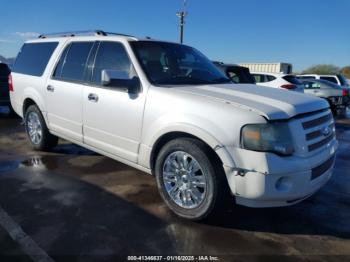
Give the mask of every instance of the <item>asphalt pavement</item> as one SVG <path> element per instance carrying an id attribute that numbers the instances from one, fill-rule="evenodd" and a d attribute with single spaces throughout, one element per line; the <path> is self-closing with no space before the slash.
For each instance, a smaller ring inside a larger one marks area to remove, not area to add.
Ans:
<path id="1" fill-rule="evenodd" d="M 53 151 L 48 153 L 34 151 L 30 148 L 20 119 L 8 116 L 5 109 L 0 108 L 0 212 L 6 212 L 8 218 L 15 227 L 10 230 L 5 226 L 0 226 L 0 260 L 27 261 L 33 260 L 50 261 L 65 261 L 69 260 L 80 261 L 94 260 L 115 261 L 125 260 L 130 256 L 165 255 L 174 255 L 207 256 L 224 261 L 266 261 L 267 259 L 277 261 L 294 261 L 298 259 L 306 261 L 350 261 L 350 118 L 341 118 L 337 120 L 337 136 L 340 143 L 333 176 L 326 186 L 313 196 L 294 206 L 279 208 L 257 209 L 234 206 L 214 221 L 206 222 L 188 222 L 174 216 L 165 205 L 158 194 L 154 177 L 120 163 L 65 141 L 61 141 Z M 30 240 L 31 245 L 25 244 Z"/>

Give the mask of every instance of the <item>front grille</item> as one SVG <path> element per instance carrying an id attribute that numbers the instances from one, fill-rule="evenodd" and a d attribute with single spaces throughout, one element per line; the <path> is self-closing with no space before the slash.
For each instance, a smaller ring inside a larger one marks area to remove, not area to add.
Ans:
<path id="1" fill-rule="evenodd" d="M 322 112 L 313 118 L 309 117 L 300 121 L 303 129 L 304 130 L 306 146 L 305 149 L 308 152 L 312 152 L 316 150 L 320 149 L 326 145 L 330 142 L 335 138 L 335 128 L 332 114 L 328 111 L 329 112 Z"/>
<path id="2" fill-rule="evenodd" d="M 335 155 L 334 155 L 326 161 L 320 165 L 312 169 L 311 178 L 311 180 L 315 179 L 323 174 L 330 169 L 333 164 L 335 157 Z"/>
<path id="3" fill-rule="evenodd" d="M 317 130 L 306 134 L 306 140 L 308 141 L 316 138 L 322 136 L 322 134 L 321 130 Z M 333 130 L 335 126 L 336 125 L 332 124 L 328 126 L 330 127 L 329 128 L 332 130 Z"/>
<path id="4" fill-rule="evenodd" d="M 323 124 L 327 122 L 332 119 L 332 115 L 330 114 L 323 116 L 319 118 L 309 121 L 305 122 L 302 124 L 304 129 L 309 129 Z"/>
<path id="5" fill-rule="evenodd" d="M 326 138 L 320 141 L 310 145 L 308 147 L 309 152 L 317 149 L 325 145 L 330 142 L 334 138 L 334 134 L 330 135 Z"/>

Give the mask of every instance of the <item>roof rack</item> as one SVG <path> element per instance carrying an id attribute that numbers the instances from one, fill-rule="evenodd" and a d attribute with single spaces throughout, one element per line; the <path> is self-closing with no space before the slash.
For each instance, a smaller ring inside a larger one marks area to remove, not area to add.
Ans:
<path id="1" fill-rule="evenodd" d="M 102 30 L 88 30 L 84 31 L 75 31 L 56 33 L 42 34 L 37 38 L 43 38 L 61 37 L 65 37 L 84 36 L 105 36 L 112 35 L 127 36 L 131 37 L 130 35 L 122 34 L 118 33 L 106 32 Z"/>

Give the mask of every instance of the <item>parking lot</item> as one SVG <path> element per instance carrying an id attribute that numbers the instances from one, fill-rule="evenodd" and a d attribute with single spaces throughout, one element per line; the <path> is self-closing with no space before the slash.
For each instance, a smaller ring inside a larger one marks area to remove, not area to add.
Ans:
<path id="1" fill-rule="evenodd" d="M 196 223 L 184 221 L 174 216 L 165 205 L 158 193 L 153 177 L 113 160 L 61 140 L 54 152 L 46 153 L 32 151 L 26 139 L 23 126 L 20 119 L 7 116 L 5 108 L 0 108 L 0 250 L 0 254 L 21 256 L 25 260 L 29 260 L 28 252 L 32 257 L 42 254 L 56 261 L 64 261 L 68 257 L 81 258 L 81 262 L 88 258 L 106 259 L 131 255 L 211 255 L 223 260 L 226 258 L 264 260 L 264 256 L 270 256 L 280 261 L 280 256 L 288 255 L 292 262 L 294 256 L 302 257 L 306 260 L 336 260 L 344 261 L 350 257 L 350 119 L 337 119 L 337 135 L 340 145 L 333 177 L 324 188 L 308 199 L 294 206 L 281 208 L 257 209 L 234 207 L 215 221 Z"/>

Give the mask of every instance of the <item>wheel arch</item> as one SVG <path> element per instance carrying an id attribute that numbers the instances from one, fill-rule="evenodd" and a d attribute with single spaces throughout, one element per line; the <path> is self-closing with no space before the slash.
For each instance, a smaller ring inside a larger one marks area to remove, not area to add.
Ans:
<path id="1" fill-rule="evenodd" d="M 37 104 L 33 99 L 28 97 L 29 98 L 24 99 L 22 108 L 23 116 L 24 117 L 26 112 L 29 107 L 29 106 L 33 105 L 37 105 L 39 108 L 40 110 L 40 108 Z"/>
<path id="2" fill-rule="evenodd" d="M 36 100 L 36 99 L 30 96 L 27 96 L 23 101 L 22 107 L 23 119 L 25 118 L 25 115 L 28 108 L 32 105 L 33 105 L 37 106 L 42 114 L 42 115 L 47 126 L 48 126 L 48 121 L 47 116 L 43 110 L 43 106 L 40 102 L 38 103 L 40 100 Z"/>
<path id="3" fill-rule="evenodd" d="M 191 138 L 196 139 L 204 143 L 210 150 L 217 159 L 222 165 L 233 166 L 234 164 L 233 160 L 226 148 L 222 145 L 214 138 L 208 134 L 203 134 L 196 132 L 191 132 L 188 130 L 181 130 L 179 129 L 175 131 L 170 131 L 164 132 L 157 137 L 152 144 L 152 149 L 150 155 L 150 163 L 151 170 L 154 170 L 155 162 L 158 154 L 163 146 L 170 141 L 179 138 Z"/>

